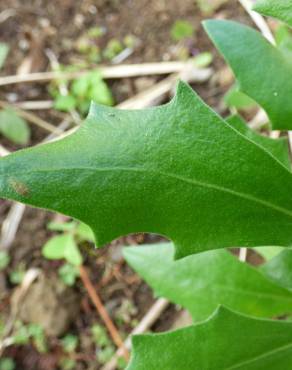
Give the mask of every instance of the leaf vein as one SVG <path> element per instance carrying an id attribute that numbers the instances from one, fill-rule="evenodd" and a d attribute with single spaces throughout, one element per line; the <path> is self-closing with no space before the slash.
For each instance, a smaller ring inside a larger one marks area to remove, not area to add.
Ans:
<path id="1" fill-rule="evenodd" d="M 76 167 L 72 168 L 64 167 L 65 168 L 50 169 L 46 169 L 30 170 L 29 174 L 33 173 L 46 172 L 66 171 L 79 170 L 101 172 L 119 171 L 138 172 L 151 172 L 155 174 L 176 179 L 176 180 L 191 184 L 196 186 L 208 188 L 227 193 L 262 205 L 268 208 L 274 209 L 276 211 L 284 214 L 292 218 L 292 212 L 287 209 L 264 200 L 255 197 L 255 196 L 236 191 L 219 185 L 214 184 L 187 178 L 183 176 L 175 174 L 162 171 L 152 170 L 143 168 L 135 167 L 103 167 L 99 168 L 95 167 Z M 18 171 L 17 174 L 18 175 L 28 172 L 25 171 Z"/>
<path id="2" fill-rule="evenodd" d="M 264 353 L 251 359 L 247 360 L 237 364 L 233 365 L 230 367 L 226 368 L 226 370 L 232 370 L 241 368 L 243 366 L 256 362 L 265 358 L 273 355 L 286 350 L 292 348 L 292 343 L 289 343 L 283 346 Z"/>

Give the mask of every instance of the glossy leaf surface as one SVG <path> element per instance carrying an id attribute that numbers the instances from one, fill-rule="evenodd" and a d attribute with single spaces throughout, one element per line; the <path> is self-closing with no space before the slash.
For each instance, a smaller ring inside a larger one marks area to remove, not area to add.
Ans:
<path id="1" fill-rule="evenodd" d="M 127 370 L 228 370 L 234 369 L 239 370 L 291 370 L 292 356 L 292 323 L 288 322 L 257 319 L 237 314 L 224 308 L 220 308 L 209 319 L 202 323 L 172 332 L 152 335 L 133 336 L 133 356 Z"/>
<path id="2" fill-rule="evenodd" d="M 262 275 L 260 271 L 245 263 L 239 262 L 237 258 L 224 250 L 211 251 L 187 257 L 175 262 L 172 257 L 174 251 L 173 244 L 163 244 L 134 247 L 125 249 L 124 254 L 127 261 L 134 269 L 154 290 L 157 295 L 165 297 L 189 310 L 194 320 L 199 321 L 205 319 L 221 304 L 237 311 L 259 317 L 269 317 L 292 312 L 292 294 L 273 283 Z"/>
<path id="3" fill-rule="evenodd" d="M 214 43 L 231 67 L 237 79 L 240 90 L 253 99 L 265 109 L 272 123 L 273 129 L 292 129 L 292 106 L 291 102 L 292 98 L 292 62 L 286 53 L 271 44 L 258 32 L 251 28 L 232 21 L 214 20 L 209 20 L 204 23 L 205 29 Z"/>
<path id="4" fill-rule="evenodd" d="M 267 150 L 285 166 L 289 169 L 291 168 L 291 164 L 289 155 L 288 142 L 287 138 L 283 138 L 273 139 L 269 137 L 260 134 L 250 128 L 242 118 L 238 115 L 235 115 L 228 118 L 227 122 L 233 127 L 248 138 L 253 141 Z"/>
<path id="5" fill-rule="evenodd" d="M 158 233 L 169 237 L 176 244 L 176 257 L 181 257 L 204 250 L 235 246 L 292 245 L 292 174 L 271 153 L 230 126 L 205 104 L 187 85 L 180 83 L 176 97 L 168 104 L 160 107 L 143 110 L 129 111 L 93 105 L 88 118 L 78 131 L 62 140 L 21 151 L 0 159 L 0 196 L 66 214 L 82 221 L 90 226 L 95 233 L 97 244 L 102 245 L 122 235 L 141 231 Z"/>
<path id="6" fill-rule="evenodd" d="M 287 289 L 292 290 L 292 250 L 288 249 L 283 251 L 270 260 L 261 267 L 261 269 L 265 276 L 269 277 L 273 281 L 277 284 Z"/>

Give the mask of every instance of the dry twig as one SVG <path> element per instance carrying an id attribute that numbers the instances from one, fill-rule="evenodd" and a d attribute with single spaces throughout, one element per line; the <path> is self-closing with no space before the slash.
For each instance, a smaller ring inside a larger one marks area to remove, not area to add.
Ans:
<path id="1" fill-rule="evenodd" d="M 137 77 L 153 75 L 161 75 L 173 73 L 178 73 L 184 70 L 187 62 L 163 62 L 159 63 L 132 64 L 113 66 L 104 67 L 102 66 L 98 68 L 101 74 L 104 79 L 117 79 L 131 77 Z M 66 72 L 54 71 L 33 73 L 20 75 L 4 76 L 0 78 L 0 86 L 9 85 L 20 83 L 39 82 L 44 82 L 61 79 L 70 80 L 78 78 L 91 71 L 89 70 L 83 70 L 85 71 Z"/>
<path id="2" fill-rule="evenodd" d="M 15 106 L 21 109 L 26 110 L 43 110 L 50 109 L 54 107 L 54 102 L 51 100 L 40 100 L 38 101 L 22 101 L 14 103 L 13 107 L 14 106 Z"/>
<path id="3" fill-rule="evenodd" d="M 81 265 L 79 269 L 80 273 L 80 277 L 89 295 L 92 302 L 96 308 L 99 314 L 106 326 L 108 330 L 113 341 L 119 349 L 124 357 L 128 362 L 129 358 L 129 353 L 124 344 L 117 329 L 111 319 L 95 289 L 91 282 L 85 267 Z"/>
<path id="4" fill-rule="evenodd" d="M 156 301 L 143 318 L 137 326 L 131 333 L 127 338 L 124 343 L 124 347 L 126 347 L 129 351 L 131 348 L 131 337 L 134 335 L 141 334 L 147 331 L 153 325 L 163 312 L 168 306 L 170 302 L 164 298 L 161 298 Z M 115 370 L 118 359 L 122 355 L 122 351 L 119 349 L 112 358 L 101 370 Z"/>
<path id="5" fill-rule="evenodd" d="M 264 18 L 258 13 L 252 10 L 253 3 L 249 0 L 238 0 L 250 16 L 261 32 L 266 39 L 273 44 L 275 44 L 275 40 L 273 35 L 271 31 Z"/>
<path id="6" fill-rule="evenodd" d="M 27 270 L 20 285 L 17 289 L 15 293 L 15 297 L 14 301 L 12 305 L 10 316 L 6 322 L 4 330 L 2 335 L 0 339 L 0 357 L 1 357 L 3 350 L 14 343 L 14 338 L 11 337 L 11 333 L 13 330 L 14 323 L 17 317 L 21 303 L 22 299 L 24 298 L 33 282 L 35 281 L 40 274 L 40 270 L 36 268 L 32 268 Z"/>
<path id="7" fill-rule="evenodd" d="M 180 78 L 188 82 L 195 82 L 200 83 L 204 82 L 210 78 L 213 70 L 209 68 L 205 69 L 196 69 L 193 65 L 187 64 L 186 66 L 187 68 L 179 74 L 174 74 L 157 83 L 153 86 L 131 98 L 116 106 L 121 109 L 138 109 L 148 107 L 160 103 L 163 98 L 167 93 L 173 89 L 179 77 Z"/>

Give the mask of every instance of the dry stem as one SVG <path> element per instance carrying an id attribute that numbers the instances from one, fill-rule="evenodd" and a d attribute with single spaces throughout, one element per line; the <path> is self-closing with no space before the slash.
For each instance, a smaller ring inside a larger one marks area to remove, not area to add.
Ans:
<path id="1" fill-rule="evenodd" d="M 85 267 L 81 265 L 79 268 L 80 273 L 80 277 L 89 295 L 92 302 L 96 308 L 99 314 L 106 326 L 108 330 L 113 341 L 120 350 L 124 357 L 128 362 L 129 358 L 129 353 L 124 344 L 117 329 L 111 319 L 95 289 L 91 282 Z"/>

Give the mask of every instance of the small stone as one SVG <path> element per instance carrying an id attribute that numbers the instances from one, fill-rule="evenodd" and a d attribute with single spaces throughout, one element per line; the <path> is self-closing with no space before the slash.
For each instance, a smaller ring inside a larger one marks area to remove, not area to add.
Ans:
<path id="1" fill-rule="evenodd" d="M 79 310 L 79 300 L 77 294 L 70 288 L 66 286 L 59 280 L 55 277 L 46 277 L 45 275 L 41 274 L 39 278 L 30 286 L 28 291 L 20 303 L 15 301 L 18 299 L 17 289 L 12 297 L 12 302 L 19 307 L 19 319 L 25 323 L 32 323 L 39 324 L 44 330 L 47 335 L 52 336 L 59 336 L 65 333 L 78 314 Z"/>

